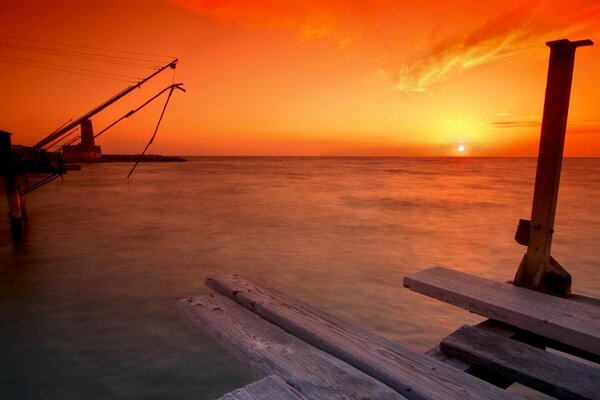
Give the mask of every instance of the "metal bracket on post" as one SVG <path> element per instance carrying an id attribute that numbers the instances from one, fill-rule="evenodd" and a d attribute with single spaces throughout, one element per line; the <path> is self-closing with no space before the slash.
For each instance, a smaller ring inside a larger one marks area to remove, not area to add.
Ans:
<path id="1" fill-rule="evenodd" d="M 527 245 L 527 251 L 520 264 L 514 280 L 515 285 L 558 295 L 566 295 L 570 293 L 572 279 L 570 275 L 550 254 L 563 153 L 575 55 L 575 51 L 578 47 L 593 45 L 591 40 L 570 41 L 565 39 L 545 43 L 550 47 L 550 56 L 536 176 L 531 221 L 521 220 L 516 239 L 521 244 Z"/>

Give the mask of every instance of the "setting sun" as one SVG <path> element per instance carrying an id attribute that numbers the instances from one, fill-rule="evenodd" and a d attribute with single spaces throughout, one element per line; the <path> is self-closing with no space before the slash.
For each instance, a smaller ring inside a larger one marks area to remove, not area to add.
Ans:
<path id="1" fill-rule="evenodd" d="M 571 355 L 597 361 L 600 354 L 600 85 L 600 0 L 102 0 L 3 0 L 0 15 L 0 74 L 3 78 L 0 105 L 0 190 L 7 199 L 0 200 L 0 331 L 0 398 L 11 399 L 280 399 L 519 399 L 524 397 L 600 398 L 600 370 L 571 360 Z M 477 377 L 439 361 L 451 357 L 452 363 L 486 366 Z M 536 339 L 524 344 L 488 329 Z M 432 305 L 432 297 L 458 307 Z M 548 343 L 562 352 L 542 351 Z"/>
<path id="2" fill-rule="evenodd" d="M 186 92 L 175 95 L 151 151 L 164 154 L 235 155 L 354 155 L 439 156 L 452 152 L 480 156 L 536 156 L 549 52 L 544 42 L 562 38 L 579 39 L 600 37 L 600 7 L 586 0 L 563 3 L 545 0 L 516 5 L 507 0 L 492 3 L 463 0 L 449 4 L 444 1 L 405 2 L 341 0 L 298 2 L 265 0 L 250 4 L 244 1 L 154 0 L 144 3 L 144 18 L 140 18 L 137 3 L 109 0 L 115 7 L 95 7 L 92 3 L 61 0 L 57 2 L 7 2 L 0 17 L 5 35 L 0 38 L 0 73 L 7 78 L 2 92 L 7 93 L 0 109 L 1 129 L 12 132 L 14 144 L 32 145 L 69 119 L 78 117 L 149 73 L 132 67 L 157 58 L 148 54 L 179 58 L 176 75 L 165 74 L 137 92 L 140 97 L 94 118 L 94 128 L 100 130 L 174 80 L 185 83 Z M 600 124 L 596 105 L 600 103 L 600 48 L 587 48 L 577 53 L 565 155 L 600 156 Z M 150 135 L 160 111 L 156 107 L 127 120 L 98 141 L 107 152 L 126 153 L 139 151 Z M 467 150 L 450 145 L 458 139 L 470 142 Z M 107 64 L 107 55 L 118 58 L 119 63 Z"/>

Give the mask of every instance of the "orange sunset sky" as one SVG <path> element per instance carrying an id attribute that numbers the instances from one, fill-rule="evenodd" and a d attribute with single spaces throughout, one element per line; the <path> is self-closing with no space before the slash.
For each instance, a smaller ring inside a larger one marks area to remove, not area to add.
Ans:
<path id="1" fill-rule="evenodd" d="M 0 129 L 13 132 L 13 144 L 33 144 L 70 119 L 79 116 L 153 70 L 141 66 L 166 64 L 171 56 L 180 59 L 176 72 L 165 71 L 141 89 L 92 119 L 97 132 L 174 81 L 184 83 L 187 93 L 175 92 L 150 153 L 193 155 L 380 155 L 425 156 L 458 155 L 457 147 L 463 144 L 467 156 L 535 156 L 537 152 L 549 52 L 544 42 L 562 38 L 596 40 L 597 46 L 578 49 L 576 61 L 565 153 L 569 156 L 600 156 L 600 3 L 596 0 L 547 1 L 307 0 L 181 0 L 23 1 L 3 2 L 0 18 L 0 71 L 3 81 L 0 114 Z M 98 139 L 105 153 L 139 153 L 151 136 L 164 102 L 164 97 Z"/>

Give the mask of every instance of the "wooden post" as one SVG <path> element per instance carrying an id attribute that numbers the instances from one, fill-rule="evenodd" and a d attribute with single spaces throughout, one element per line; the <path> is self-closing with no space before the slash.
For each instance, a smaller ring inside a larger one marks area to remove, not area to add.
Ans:
<path id="1" fill-rule="evenodd" d="M 26 211 L 25 202 L 22 193 L 24 178 L 22 171 L 19 170 L 18 160 L 11 148 L 10 132 L 0 131 L 0 168 L 1 174 L 5 176 L 6 180 L 6 190 L 9 209 L 8 213 L 12 234 L 15 240 L 21 239 L 25 229 Z"/>
<path id="2" fill-rule="evenodd" d="M 571 41 L 564 39 L 546 43 L 550 48 L 550 56 L 542 125 L 531 219 L 529 226 L 529 236 L 526 241 L 528 247 L 519 267 L 514 280 L 514 285 L 559 295 L 566 295 L 570 293 L 571 283 L 571 276 L 550 254 L 562 161 L 575 54 L 576 47 L 593 45 L 592 40 Z"/>

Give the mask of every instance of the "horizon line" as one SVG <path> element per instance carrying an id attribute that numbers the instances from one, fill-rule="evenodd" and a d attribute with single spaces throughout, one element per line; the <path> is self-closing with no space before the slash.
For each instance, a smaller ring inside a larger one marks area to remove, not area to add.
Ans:
<path id="1" fill-rule="evenodd" d="M 444 158 L 463 159 L 486 158 L 538 158 L 538 156 L 518 156 L 514 155 L 496 156 L 491 156 L 481 155 L 477 156 L 463 155 L 191 155 L 169 154 L 162 154 L 166 156 L 189 157 L 203 157 L 207 158 L 211 157 L 232 158 Z M 600 154 L 599 156 L 565 156 L 562 158 L 574 158 L 589 159 L 600 158 Z"/>

